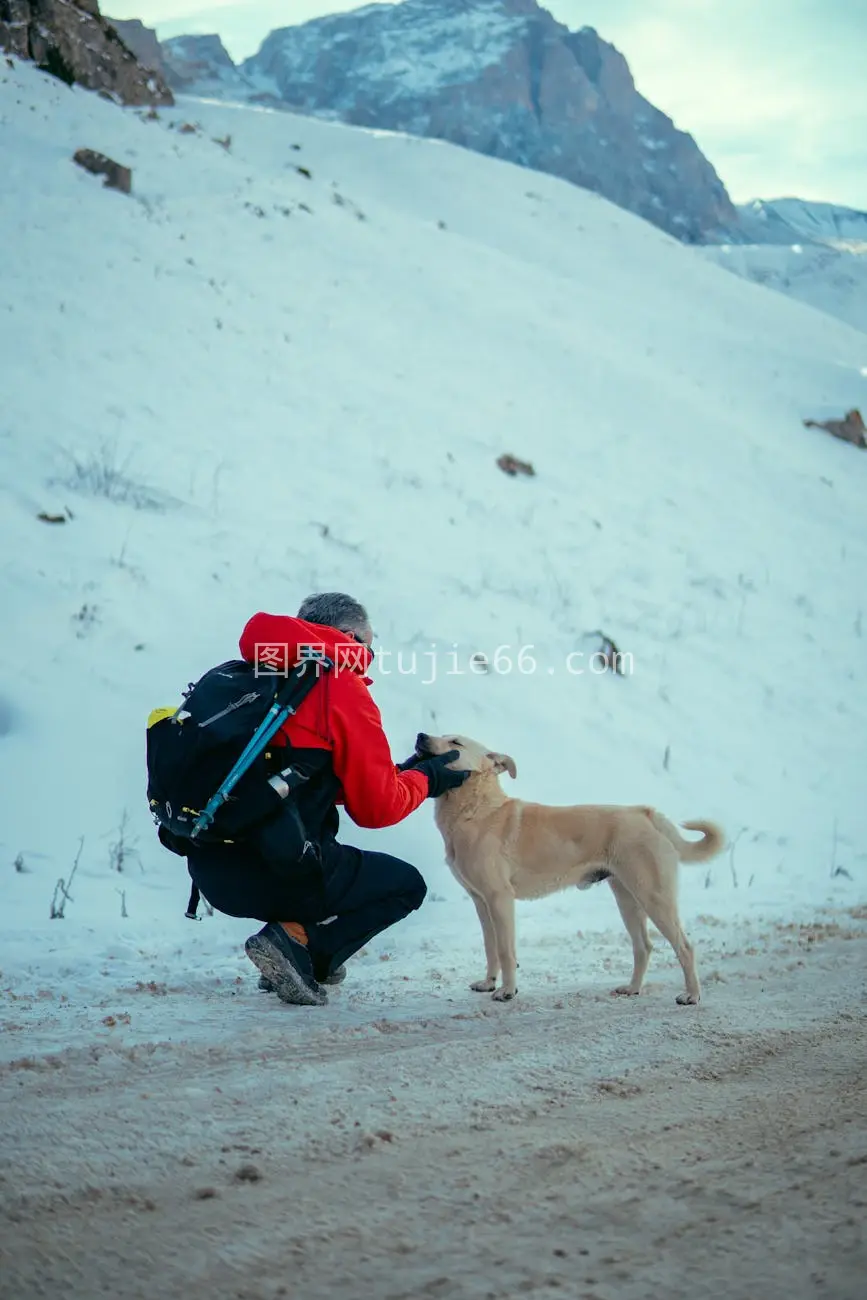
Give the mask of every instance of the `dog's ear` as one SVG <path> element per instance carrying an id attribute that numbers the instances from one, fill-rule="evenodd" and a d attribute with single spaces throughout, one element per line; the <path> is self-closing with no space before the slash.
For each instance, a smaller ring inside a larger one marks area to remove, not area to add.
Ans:
<path id="1" fill-rule="evenodd" d="M 488 752 L 487 757 L 493 761 L 494 765 L 494 771 L 498 774 L 507 771 L 511 778 L 515 779 L 517 774 L 516 764 L 514 760 L 511 756 L 501 753 Z"/>

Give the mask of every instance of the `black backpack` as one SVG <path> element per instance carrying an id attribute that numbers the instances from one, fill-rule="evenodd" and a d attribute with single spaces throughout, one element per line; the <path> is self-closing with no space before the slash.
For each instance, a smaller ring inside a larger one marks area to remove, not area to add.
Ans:
<path id="1" fill-rule="evenodd" d="M 303 661 L 286 676 L 240 660 L 229 661 L 208 671 L 198 682 L 190 684 L 180 708 L 154 710 L 147 723 L 147 798 L 162 844 L 184 857 L 194 841 L 201 843 L 241 840 L 285 807 L 285 802 L 311 774 L 291 761 L 291 747 L 275 747 L 280 769 L 266 752 L 267 744 L 332 663 L 322 655 Z"/>

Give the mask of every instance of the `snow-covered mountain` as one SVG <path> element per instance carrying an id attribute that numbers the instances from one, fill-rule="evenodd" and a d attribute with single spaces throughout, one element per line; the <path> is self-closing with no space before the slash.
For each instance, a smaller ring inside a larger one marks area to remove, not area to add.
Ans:
<path id="1" fill-rule="evenodd" d="M 812 243 L 829 245 L 852 244 L 867 244 L 867 213 L 838 205 L 794 198 L 784 198 L 773 200 L 756 200 L 738 207 L 739 224 L 746 241 L 757 244 L 781 244 Z"/>
<path id="2" fill-rule="evenodd" d="M 692 139 L 637 92 L 625 58 L 590 27 L 572 32 L 533 0 L 408 0 L 396 5 L 378 4 L 270 32 L 257 54 L 233 71 L 224 48 L 213 43 L 210 62 L 193 37 L 188 67 L 184 67 L 186 49 L 178 38 L 164 44 L 172 85 L 187 91 L 275 103 L 297 110 L 378 129 L 391 129 L 445 140 L 569 180 L 593 190 L 689 242 L 697 242 L 735 222 L 737 217 L 719 177 Z"/>
<path id="3" fill-rule="evenodd" d="M 258 98 L 253 85 L 234 64 L 217 35 L 182 35 L 160 43 L 160 49 L 167 82 L 175 90 L 198 96 L 248 100 L 255 103 Z"/>
<path id="4" fill-rule="evenodd" d="M 4 383 L 0 446 L 0 752 L 3 980 L 31 1052 L 100 1019 L 105 995 L 153 979 L 181 989 L 194 1025 L 205 1001 L 220 1018 L 227 988 L 254 1000 L 241 945 L 248 923 L 217 916 L 192 929 L 183 918 L 184 866 L 158 846 L 144 806 L 143 721 L 209 665 L 233 654 L 241 626 L 253 609 L 292 610 L 310 589 L 350 589 L 369 605 L 380 641 L 375 690 L 398 759 L 418 731 L 457 727 L 516 757 L 518 794 L 553 802 L 652 802 L 674 817 L 715 816 L 728 830 L 734 848 L 708 870 L 683 869 L 682 904 L 687 928 L 705 951 L 718 952 L 732 915 L 749 924 L 864 900 L 867 872 L 862 791 L 867 709 L 860 683 L 866 544 L 862 525 L 867 456 L 800 423 L 867 404 L 863 334 L 711 266 L 694 251 L 586 190 L 448 145 L 247 107 L 187 103 L 152 119 L 13 63 L 2 68 L 4 172 L 17 200 L 0 206 Z M 350 841 L 389 848 L 421 865 L 435 899 L 389 937 L 387 970 L 372 947 L 335 1015 L 381 1016 L 383 1006 L 431 1011 L 444 996 L 460 998 L 478 941 L 474 910 L 447 872 L 428 808 L 386 833 L 344 828 Z M 605 964 L 628 946 L 605 890 L 580 899 L 563 896 L 520 909 L 526 993 L 544 1003 L 564 984 L 609 982 Z M 133 169 L 131 197 L 110 191 L 70 162 L 78 147 L 94 147 Z M 601 629 L 634 658 L 631 676 L 596 675 L 588 666 Z M 47 919 L 57 879 L 67 879 L 84 837 L 65 921 Z M 508 478 L 495 465 L 504 451 L 533 461 L 535 477 Z M 615 931 L 610 941 L 573 946 L 575 927 Z M 65 1007 L 28 1000 L 33 990 L 61 984 Z M 669 953 L 657 949 L 653 971 L 672 980 Z M 147 1020 L 149 1034 L 172 1034 L 171 1018 Z M 469 667 L 483 652 L 489 672 Z"/>

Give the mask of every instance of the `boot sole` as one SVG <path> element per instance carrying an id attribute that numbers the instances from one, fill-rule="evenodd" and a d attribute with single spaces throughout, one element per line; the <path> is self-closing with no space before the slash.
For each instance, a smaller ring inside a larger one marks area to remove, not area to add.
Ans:
<path id="1" fill-rule="evenodd" d="M 309 986 L 289 960 L 264 936 L 257 934 L 249 938 L 245 944 L 245 951 L 262 976 L 269 981 L 280 1000 L 295 1005 L 323 1006 L 327 1004 L 327 995 L 324 990 L 316 991 Z"/>
<path id="2" fill-rule="evenodd" d="M 318 981 L 319 984 L 325 986 L 337 986 L 341 984 L 345 981 L 347 974 L 346 967 L 342 965 L 334 972 L 323 979 Z M 276 990 L 270 980 L 261 975 L 258 986 L 259 991 L 273 994 Z"/>

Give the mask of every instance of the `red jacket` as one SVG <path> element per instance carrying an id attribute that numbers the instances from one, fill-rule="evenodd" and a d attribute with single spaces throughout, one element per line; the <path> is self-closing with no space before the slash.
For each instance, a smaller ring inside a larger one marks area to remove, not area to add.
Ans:
<path id="1" fill-rule="evenodd" d="M 426 774 L 413 770 L 401 772 L 394 766 L 378 708 L 369 693 L 370 678 L 365 675 L 373 659 L 372 651 L 336 629 L 290 617 L 259 612 L 249 620 L 240 638 L 241 656 L 249 662 L 276 662 L 282 670 L 302 661 L 301 647 L 313 646 L 323 650 L 336 665 L 310 692 L 280 731 L 296 747 L 330 750 L 334 772 L 342 787 L 342 800 L 349 814 L 359 827 L 380 828 L 400 822 L 417 808 L 429 794 Z"/>

